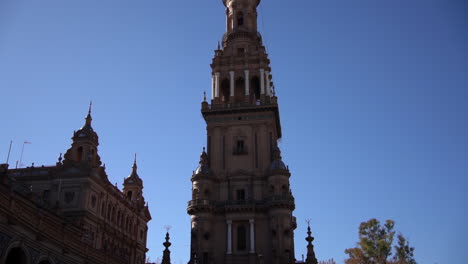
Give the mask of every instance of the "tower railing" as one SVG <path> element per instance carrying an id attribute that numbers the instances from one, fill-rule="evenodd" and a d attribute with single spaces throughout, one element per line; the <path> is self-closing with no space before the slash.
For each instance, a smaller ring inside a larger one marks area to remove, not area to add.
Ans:
<path id="1" fill-rule="evenodd" d="M 270 106 L 274 106 L 278 104 L 270 100 L 263 100 L 265 101 L 259 100 L 254 101 L 256 102 L 217 102 L 219 103 L 213 102 L 212 104 L 208 104 L 208 110 L 217 110 L 230 109 L 245 108 L 249 107 L 250 108 L 261 107 Z"/>
<path id="2" fill-rule="evenodd" d="M 259 32 L 255 31 L 256 32 L 246 29 L 248 28 L 242 27 L 238 27 L 240 28 L 233 29 L 232 31 L 226 32 L 223 36 L 223 43 L 228 42 L 226 41 L 238 38 L 247 38 L 252 39 L 256 37 L 260 42 L 261 44 L 262 42 L 262 36 Z"/>
<path id="3" fill-rule="evenodd" d="M 188 202 L 188 207 L 209 206 L 215 207 L 236 206 L 249 206 L 253 205 L 260 206 L 266 205 L 285 204 L 289 204 L 294 205 L 294 201 L 295 201 L 293 196 L 289 194 L 283 195 L 275 195 L 269 196 L 264 199 L 258 200 L 251 199 L 237 200 L 229 200 L 219 201 L 204 199 L 198 199 L 192 200 Z"/>

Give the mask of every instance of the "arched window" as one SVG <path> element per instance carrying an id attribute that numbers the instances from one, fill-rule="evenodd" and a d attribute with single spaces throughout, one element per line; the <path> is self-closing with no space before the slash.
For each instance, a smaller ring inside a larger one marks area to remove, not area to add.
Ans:
<path id="1" fill-rule="evenodd" d="M 27 257 L 24 251 L 19 247 L 14 247 L 16 248 L 11 249 L 7 256 L 5 264 L 27 264 Z"/>
<path id="2" fill-rule="evenodd" d="M 105 214 L 105 204 L 103 201 L 101 209 L 101 216 L 103 216 L 104 218 Z"/>
<path id="3" fill-rule="evenodd" d="M 127 194 L 128 199 L 130 199 L 131 201 L 132 197 L 132 191 L 128 191 Z"/>
<path id="4" fill-rule="evenodd" d="M 253 101 L 255 102 L 260 99 L 260 92 L 261 94 L 260 85 L 260 81 L 258 77 L 254 76 L 251 80 L 251 82 L 250 89 L 251 89 L 250 93 L 253 97 Z"/>
<path id="5" fill-rule="evenodd" d="M 80 146 L 77 150 L 77 162 L 81 162 L 82 161 L 83 151 L 83 147 Z"/>
<path id="6" fill-rule="evenodd" d="M 246 245 L 246 239 L 247 237 L 246 232 L 246 228 L 243 226 L 245 225 L 241 225 L 237 227 L 237 248 L 239 251 L 243 251 L 246 250 L 247 246 Z"/>
<path id="7" fill-rule="evenodd" d="M 205 189 L 204 193 L 205 199 L 210 200 L 210 193 L 209 189 Z"/>
<path id="8" fill-rule="evenodd" d="M 237 26 L 243 26 L 244 24 L 244 16 L 242 12 L 238 12 L 237 17 Z"/>
<path id="9" fill-rule="evenodd" d="M 235 93 L 235 100 L 236 102 L 240 102 L 244 101 L 245 91 L 245 80 L 242 78 L 238 78 L 235 83 L 235 90 L 234 95 Z"/>
<path id="10" fill-rule="evenodd" d="M 199 198 L 199 193 L 198 189 L 194 189 L 192 195 L 192 200 L 198 200 Z"/>
<path id="11" fill-rule="evenodd" d="M 228 79 L 224 79 L 221 83 L 221 97 L 222 101 L 227 102 L 229 102 L 230 98 L 230 81 Z"/>

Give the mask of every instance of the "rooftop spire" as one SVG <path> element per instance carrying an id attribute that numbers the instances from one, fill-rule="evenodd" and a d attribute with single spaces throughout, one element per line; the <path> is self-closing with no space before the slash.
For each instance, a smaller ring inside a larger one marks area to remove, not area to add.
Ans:
<path id="1" fill-rule="evenodd" d="M 170 237 L 168 232 L 166 233 L 165 242 L 163 244 L 165 248 L 165 250 L 163 252 L 163 258 L 161 264 L 171 264 L 170 259 L 170 252 L 169 248 L 171 245 L 171 243 L 169 241 Z"/>
<path id="2" fill-rule="evenodd" d="M 92 105 L 92 101 L 90 101 L 89 107 L 88 114 L 86 118 L 86 125 L 91 126 L 92 116 L 91 118 Z"/>
<path id="3" fill-rule="evenodd" d="M 318 262 L 316 258 L 314 250 L 314 245 L 313 247 L 312 242 L 314 239 L 315 238 L 310 235 L 312 234 L 310 226 L 310 220 L 307 220 L 308 227 L 308 231 L 307 232 L 308 236 L 304 239 L 308 242 L 307 249 L 307 253 L 306 264 L 317 264 Z"/>
<path id="4" fill-rule="evenodd" d="M 134 163 L 132 169 L 133 167 L 133 173 L 136 173 L 137 171 L 137 153 L 135 153 L 134 159 Z"/>

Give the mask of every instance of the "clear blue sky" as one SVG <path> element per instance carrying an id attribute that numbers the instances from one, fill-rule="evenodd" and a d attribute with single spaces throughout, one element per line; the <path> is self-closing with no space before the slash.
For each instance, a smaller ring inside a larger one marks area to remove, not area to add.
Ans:
<path id="1" fill-rule="evenodd" d="M 284 161 L 290 166 L 292 187 L 297 206 L 296 258 L 305 252 L 306 219 L 311 217 L 317 256 L 322 260 L 333 258 L 341 263 L 345 258 L 344 249 L 355 246 L 359 223 L 372 218 L 396 220 L 396 230 L 401 231 L 415 248 L 416 259 L 423 264 L 465 264 L 468 232 L 468 103 L 468 3 L 462 0 L 309 0 L 281 1 L 263 0 L 259 10 L 259 26 L 272 61 L 272 72 L 279 99 L 283 132 L 281 144 Z M 186 205 L 191 196 L 190 178 L 205 142 L 205 125 L 200 113 L 202 93 L 211 89 L 210 64 L 216 44 L 225 30 L 224 8 L 220 0 L 196 1 L 44 0 L 40 1 L 0 0 L 0 108 L 2 128 L 0 132 L 0 159 L 6 159 L 9 141 L 14 140 L 11 165 L 19 158 L 23 140 L 32 141 L 25 147 L 24 164 L 54 164 L 58 155 L 68 149 L 73 131 L 83 124 L 89 101 L 94 100 L 93 125 L 100 137 L 99 154 L 106 165 L 110 180 L 119 184 L 130 173 L 134 152 L 138 153 L 139 173 L 145 184 L 144 192 L 153 216 L 149 226 L 149 256 L 154 260 L 163 254 L 164 225 L 171 225 L 173 264 L 186 263 L 189 257 L 189 217 L 186 213 Z"/>

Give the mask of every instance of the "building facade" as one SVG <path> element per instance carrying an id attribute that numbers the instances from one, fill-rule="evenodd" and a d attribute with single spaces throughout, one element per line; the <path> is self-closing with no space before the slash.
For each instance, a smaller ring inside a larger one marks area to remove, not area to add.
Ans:
<path id="1" fill-rule="evenodd" d="M 294 231 L 297 225 L 293 212 L 295 205 L 289 182 L 291 176 L 288 168 L 283 162 L 277 142 L 281 137 L 281 128 L 278 104 L 273 85 L 269 58 L 257 28 L 257 10 L 260 0 L 223 0 L 226 10 L 226 32 L 215 53 L 211 66 L 212 70 L 212 96 L 210 102 L 206 102 L 206 96 L 200 108 L 207 126 L 207 144 L 201 155 L 199 166 L 192 176 L 192 199 L 188 204 L 187 212 L 191 217 L 191 256 L 190 263 L 210 264 L 215 263 L 237 264 L 246 263 L 288 264 L 295 263 L 294 248 Z"/>
<path id="2" fill-rule="evenodd" d="M 109 182 L 105 169 L 98 154 L 98 136 L 91 126 L 91 108 L 83 127 L 73 133 L 72 144 L 62 159 L 61 154 L 55 166 L 30 167 L 10 170 L 8 164 L 1 164 L 0 169 L 0 264 L 56 264 L 111 263 L 140 264 L 145 263 L 147 224 L 152 219 L 143 195 L 143 182 L 137 173 L 136 157 L 130 175 L 124 179 L 123 192 Z"/>

